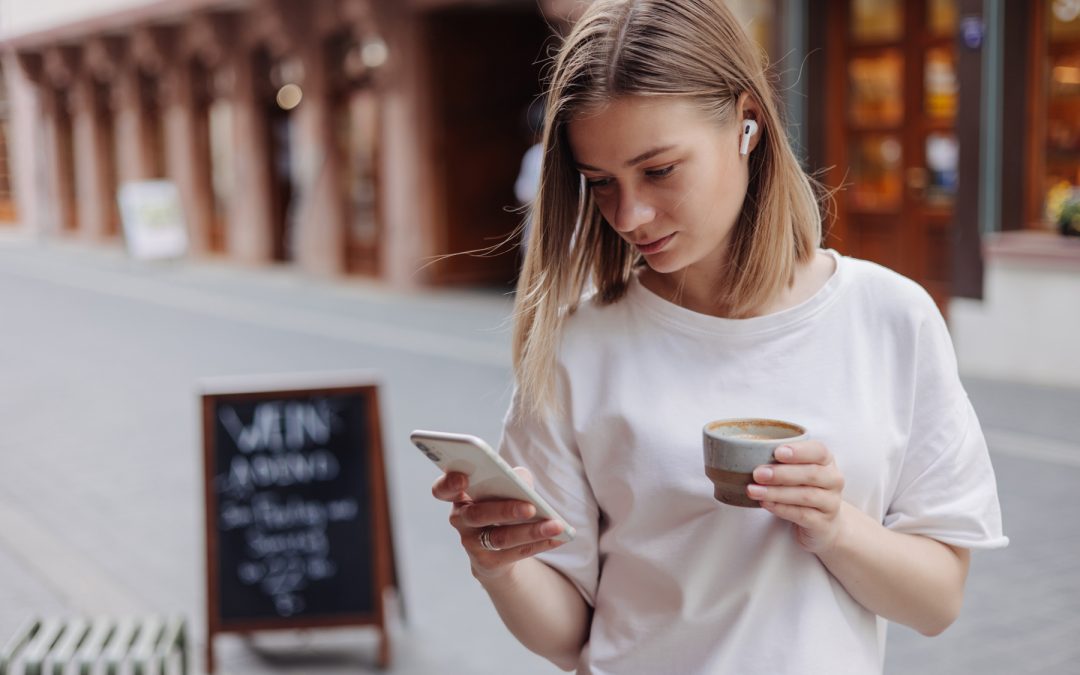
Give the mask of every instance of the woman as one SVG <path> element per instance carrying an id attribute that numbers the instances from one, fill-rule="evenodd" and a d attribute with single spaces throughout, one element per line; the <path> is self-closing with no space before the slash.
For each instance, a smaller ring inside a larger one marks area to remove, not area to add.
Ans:
<path id="1" fill-rule="evenodd" d="M 821 221 L 814 192 L 788 145 L 759 52 L 720 0 L 599 0 L 582 18 L 559 52 L 548 94 L 544 163 L 527 258 L 518 289 L 515 334 L 516 391 L 500 451 L 535 474 L 536 488 L 579 533 L 572 543 L 556 545 L 557 523 L 527 523 L 533 507 L 515 502 L 471 502 L 464 476 L 452 473 L 435 482 L 434 496 L 455 503 L 450 514 L 473 568 L 509 629 L 529 648 L 564 668 L 589 673 L 881 673 L 885 620 L 898 621 L 931 636 L 943 631 L 959 614 L 971 549 L 1005 546 L 994 476 L 979 424 L 959 380 L 946 326 L 929 296 L 917 285 L 884 268 L 819 249 Z M 763 509 L 719 505 L 702 470 L 701 428 L 710 419 L 771 416 L 805 425 L 813 439 L 777 449 L 778 464 L 759 467 L 747 492 Z"/>

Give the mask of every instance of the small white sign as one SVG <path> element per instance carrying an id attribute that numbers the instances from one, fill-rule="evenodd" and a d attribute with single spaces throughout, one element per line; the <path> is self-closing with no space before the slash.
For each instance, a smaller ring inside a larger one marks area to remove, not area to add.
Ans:
<path id="1" fill-rule="evenodd" d="M 123 184 L 118 191 L 119 208 L 129 254 L 136 259 L 164 259 L 181 257 L 187 252 L 188 240 L 179 191 L 173 182 L 164 180 L 130 182 Z"/>

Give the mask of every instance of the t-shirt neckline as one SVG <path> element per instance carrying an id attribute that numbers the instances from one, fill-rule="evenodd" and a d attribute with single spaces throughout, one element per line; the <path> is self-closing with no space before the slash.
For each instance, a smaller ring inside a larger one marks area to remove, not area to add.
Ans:
<path id="1" fill-rule="evenodd" d="M 628 293 L 630 298 L 667 323 L 695 332 L 732 335 L 758 335 L 776 330 L 790 328 L 814 316 L 830 304 L 837 296 L 846 276 L 845 258 L 832 249 L 823 249 L 836 263 L 833 273 L 823 286 L 811 297 L 799 304 L 781 311 L 761 316 L 742 319 L 723 318 L 697 312 L 678 305 L 658 295 L 643 285 L 636 275 L 632 275 Z"/>

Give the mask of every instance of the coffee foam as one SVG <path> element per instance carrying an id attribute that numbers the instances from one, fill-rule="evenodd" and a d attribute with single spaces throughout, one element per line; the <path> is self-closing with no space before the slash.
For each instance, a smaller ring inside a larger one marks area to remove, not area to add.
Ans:
<path id="1" fill-rule="evenodd" d="M 741 418 L 737 419 L 715 421 L 706 425 L 705 432 L 711 436 L 753 441 L 774 441 L 797 437 L 805 434 L 806 430 L 802 426 L 779 420 L 763 418 Z"/>

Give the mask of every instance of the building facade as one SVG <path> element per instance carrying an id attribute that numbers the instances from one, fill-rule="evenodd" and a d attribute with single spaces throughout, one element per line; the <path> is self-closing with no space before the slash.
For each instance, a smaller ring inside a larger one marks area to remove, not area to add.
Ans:
<path id="1" fill-rule="evenodd" d="M 532 141 L 522 129 L 522 113 L 539 93 L 539 57 L 550 30 L 530 0 L 483 7 L 433 0 L 409 3 L 356 0 L 173 0 L 143 4 L 6 37 L 7 125 L 24 142 L 7 153 L 16 167 L 7 215 L 53 236 L 73 236 L 95 241 L 117 240 L 121 230 L 115 192 L 125 181 L 172 179 L 181 193 L 192 252 L 250 263 L 292 262 L 315 274 L 363 274 L 398 283 L 496 283 L 513 277 L 514 255 L 485 259 L 457 255 L 435 265 L 422 264 L 443 254 L 484 248 L 516 229 L 518 216 L 501 207 L 513 205 L 513 184 L 522 154 Z M 8 174 L 0 171 L 0 217 L 4 216 L 3 186 Z"/>
<path id="2" fill-rule="evenodd" d="M 0 220 L 17 220 L 54 235 L 109 241 L 120 236 L 115 191 L 125 181 L 167 177 L 180 187 L 193 252 L 253 263 L 292 262 L 315 274 L 362 274 L 397 284 L 504 284 L 513 279 L 519 260 L 512 244 L 502 256 L 448 255 L 487 249 L 510 236 L 520 222 L 512 190 L 522 154 L 532 141 L 522 120 L 528 106 L 541 92 L 542 60 L 555 39 L 539 10 L 537 0 L 115 0 L 103 10 L 50 24 L 40 17 L 4 26 L 12 0 L 0 0 L 0 27 L 4 32 Z M 1080 0 L 729 0 L 773 62 L 777 85 L 788 107 L 790 135 L 812 171 L 834 192 L 828 244 L 843 252 L 881 262 L 919 281 L 944 305 L 948 297 L 982 295 L 983 234 L 1002 229 L 1046 230 L 1052 191 L 1080 184 Z"/>

